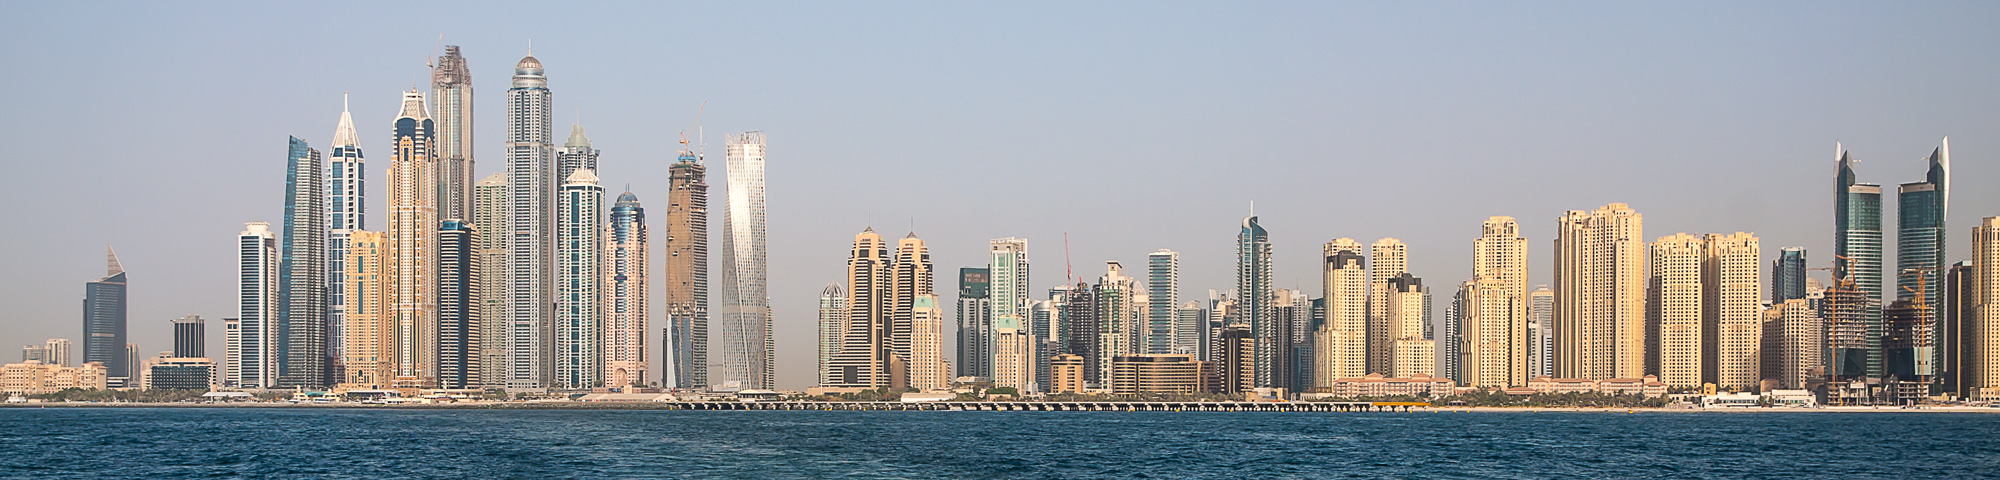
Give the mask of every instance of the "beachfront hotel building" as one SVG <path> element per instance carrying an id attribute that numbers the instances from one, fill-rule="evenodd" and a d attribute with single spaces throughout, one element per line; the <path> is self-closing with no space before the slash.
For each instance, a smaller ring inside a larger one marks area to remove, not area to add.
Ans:
<path id="1" fill-rule="evenodd" d="M 890 382 L 904 377 L 893 369 L 907 367 L 899 362 L 892 362 L 890 331 L 892 317 L 892 279 L 893 259 L 882 236 L 870 227 L 855 235 L 847 267 L 848 295 L 846 305 L 848 309 L 839 348 L 830 365 L 827 378 L 821 379 L 820 386 L 854 388 L 904 388 Z"/>
<path id="2" fill-rule="evenodd" d="M 1081 393 L 1087 388 L 1085 384 L 1085 361 L 1083 357 L 1075 354 L 1064 353 L 1053 356 L 1051 360 L 1051 384 L 1047 390 L 1048 393 Z"/>
<path id="3" fill-rule="evenodd" d="M 1729 234 L 1710 234 L 1703 237 L 1702 290 L 1702 352 L 1703 382 L 1716 384 L 1719 388 L 1741 391 L 1756 390 L 1761 379 L 1759 371 L 1762 322 L 1760 245 L 1758 238 L 1750 233 L 1737 232 Z"/>
<path id="4" fill-rule="evenodd" d="M 1684 233 L 1657 238 L 1650 247 L 1647 312 L 1647 350 L 1654 353 L 1649 356 L 1647 370 L 1671 387 L 1694 387 L 1703 383 L 1703 302 L 1703 275 L 1704 251 L 1701 237 Z"/>
<path id="5" fill-rule="evenodd" d="M 1396 343 L 1401 329 L 1391 317 L 1393 289 L 1388 283 L 1408 272 L 1408 246 L 1396 238 L 1383 238 L 1369 245 L 1368 276 L 1368 297 L 1366 307 L 1367 352 L 1368 363 L 1366 371 L 1388 374 L 1394 370 L 1397 356 Z"/>
<path id="6" fill-rule="evenodd" d="M 1196 360 L 1191 355 L 1177 354 L 1141 354 L 1116 356 L 1111 363 L 1111 375 L 1110 390 L 1113 395 L 1158 394 L 1188 394 L 1213 390 L 1212 382 L 1213 368 L 1209 363 Z"/>
<path id="7" fill-rule="evenodd" d="M 1528 305 L 1526 240 L 1521 236 L 1518 222 L 1510 216 L 1492 216 L 1482 224 L 1480 237 L 1474 240 L 1472 274 L 1476 286 L 1470 309 L 1461 311 L 1461 315 L 1476 322 L 1461 330 L 1466 346 L 1462 350 L 1469 360 L 1483 363 L 1463 366 L 1467 372 L 1480 372 L 1479 378 L 1459 378 L 1463 382 L 1479 381 L 1478 385 L 1499 386 L 1520 386 L 1528 380 Z"/>
<path id="8" fill-rule="evenodd" d="M 0 394 L 11 395 L 32 395 L 53 393 L 72 388 L 99 390 L 107 388 L 107 370 L 102 363 L 88 362 L 76 367 L 65 367 L 32 360 L 0 366 Z"/>
<path id="9" fill-rule="evenodd" d="M 1390 353 L 1388 368 L 1381 373 L 1390 377 L 1413 377 L 1417 375 L 1429 375 L 1435 371 L 1435 341 L 1424 337 L 1424 324 L 1427 320 L 1428 293 L 1420 279 L 1406 272 L 1391 278 L 1383 284 L 1386 327 L 1386 335 L 1391 339 L 1388 346 Z"/>

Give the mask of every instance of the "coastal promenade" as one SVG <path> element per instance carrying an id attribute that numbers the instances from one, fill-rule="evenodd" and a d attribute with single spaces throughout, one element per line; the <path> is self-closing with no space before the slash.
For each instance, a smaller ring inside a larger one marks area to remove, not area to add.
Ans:
<path id="1" fill-rule="evenodd" d="M 1415 408 L 1430 408 L 1427 404 L 1419 402 L 1122 402 L 1115 401 L 1095 402 L 836 402 L 806 401 L 802 402 L 661 402 L 669 409 L 694 410 L 850 410 L 891 411 L 1156 411 L 1179 412 L 1408 412 Z"/>

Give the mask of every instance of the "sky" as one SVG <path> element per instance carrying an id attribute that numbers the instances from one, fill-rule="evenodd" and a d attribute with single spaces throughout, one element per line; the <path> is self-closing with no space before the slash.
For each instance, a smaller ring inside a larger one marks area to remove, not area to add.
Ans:
<path id="1" fill-rule="evenodd" d="M 1318 251 L 1329 239 L 1398 237 L 1410 245 L 1410 269 L 1443 296 L 1470 272 L 1471 243 L 1487 216 L 1515 216 L 1529 244 L 1531 284 L 1549 282 L 1554 221 L 1565 211 L 1625 202 L 1644 215 L 1647 240 L 1674 233 L 1756 232 L 1768 262 L 1782 246 L 1805 246 L 1816 267 L 1831 260 L 1834 144 L 1841 141 L 1858 160 L 1861 181 L 1891 185 L 1923 179 L 1925 157 L 1949 134 L 1953 149 L 1949 260 L 1969 259 L 1970 228 L 2000 210 L 1992 185 L 2000 176 L 2000 4 L 1989 2 L 1513 3 L 751 3 L 723 5 L 582 3 L 310 2 L 109 5 L 44 2 L 15 4 L 0 35 L 0 163 L 0 327 L 1 360 L 14 360 L 13 346 L 80 336 L 82 284 L 103 275 L 105 246 L 115 247 L 130 279 L 129 336 L 146 355 L 171 348 L 170 318 L 194 313 L 210 320 L 210 355 L 221 355 L 220 318 L 236 316 L 234 237 L 248 221 L 280 222 L 287 135 L 325 149 L 347 95 L 370 167 L 369 228 L 382 228 L 391 123 L 403 90 L 427 83 L 426 59 L 442 44 L 460 45 L 473 71 L 477 175 L 502 171 L 503 94 L 514 63 L 531 49 L 546 67 L 560 134 L 579 121 L 602 154 L 600 176 L 612 196 L 624 189 L 662 206 L 679 134 L 706 140 L 713 205 L 711 252 L 721 244 L 723 135 L 754 130 L 768 133 L 769 271 L 780 388 L 812 384 L 817 292 L 841 277 L 853 235 L 870 226 L 894 239 L 912 230 L 932 248 L 941 300 L 952 303 L 958 267 L 985 265 L 988 238 L 1028 237 L 1035 290 L 1103 274 L 1108 259 L 1138 270 L 1150 251 L 1180 251 L 1183 302 L 1234 287 L 1233 238 L 1252 205 L 1274 242 L 1277 287 L 1320 291 Z"/>

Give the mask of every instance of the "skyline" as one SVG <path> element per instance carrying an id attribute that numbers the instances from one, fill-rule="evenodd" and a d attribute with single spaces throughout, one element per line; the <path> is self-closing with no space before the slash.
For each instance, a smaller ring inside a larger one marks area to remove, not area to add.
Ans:
<path id="1" fill-rule="evenodd" d="M 1601 30 L 1614 43 L 1708 58 L 1707 88 L 1739 75 L 1758 80 L 1755 88 L 1678 91 L 1640 79 L 1653 69 L 1611 60 L 1604 89 L 1657 90 L 1654 99 L 1585 89 L 1572 100 L 1508 109 L 1508 85 L 1556 78 L 1501 72 L 1495 80 L 1379 90 L 1282 85 L 1267 98 L 1243 92 L 1264 85 L 1200 68 L 1177 81 L 1157 77 L 1187 45 L 1169 41 L 1157 53 L 1078 73 L 1075 85 L 1042 84 L 1054 100 L 1023 90 L 987 90 L 955 76 L 879 84 L 854 97 L 800 82 L 731 87 L 732 76 L 708 70 L 665 76 L 697 85 L 654 97 L 593 50 L 624 43 L 584 34 L 539 37 L 555 99 L 553 123 L 577 115 L 603 153 L 605 185 L 629 184 L 641 199 L 665 199 L 674 133 L 687 127 L 700 100 L 712 100 L 701 126 L 719 129 L 705 163 L 722 161 L 722 134 L 758 130 L 770 132 L 770 286 L 780 388 L 803 387 L 812 380 L 817 291 L 839 276 L 850 237 L 865 226 L 898 236 L 905 218 L 929 246 L 940 271 L 985 265 L 985 241 L 1017 236 L 1035 242 L 1032 296 L 1064 281 L 1055 255 L 1066 253 L 1076 279 L 1096 277 L 1107 259 L 1134 266 L 1158 248 L 1180 252 L 1181 297 L 1234 286 L 1230 244 L 1249 201 L 1272 236 L 1275 288 L 1319 291 L 1314 247 L 1332 238 L 1399 238 L 1409 243 L 1410 272 L 1438 287 L 1467 279 L 1481 218 L 1515 216 L 1528 243 L 1528 287 L 1549 283 L 1555 218 L 1617 201 L 1647 214 L 1646 242 L 1677 232 L 1754 232 L 1764 241 L 1767 261 L 1783 246 L 1807 246 L 1814 268 L 1830 260 L 1833 224 L 1823 187 L 1834 166 L 1825 144 L 1842 140 L 1858 160 L 1860 181 L 1888 186 L 1923 179 L 1923 159 L 1946 134 L 1958 137 L 1959 202 L 1948 225 L 1947 263 L 1970 258 L 1965 233 L 2000 202 L 1983 178 L 2000 178 L 1993 161 L 2000 129 L 1992 65 L 1931 63 L 1913 70 L 1924 49 L 1958 48 L 1965 58 L 1991 57 L 1994 33 L 1910 31 L 1897 22 L 1966 22 L 1983 16 L 1942 13 L 1927 13 L 1892 12 L 1861 30 L 1823 27 L 1853 36 L 1862 61 L 1755 67 L 1734 65 L 1796 52 L 1753 42 L 1740 58 L 1711 49 L 1764 32 L 1716 32 L 1720 38 L 1637 39 Z M 25 38 L 60 39 L 54 22 L 0 35 L 14 67 L 43 74 L 3 98 L 24 115 L 0 123 L 25 139 L 45 139 L 59 125 L 112 134 L 109 140 L 6 142 L 0 158 L 43 158 L 0 186 L 7 204 L 48 207 L 5 209 L 3 246 L 42 254 L 2 260 L 0 342 L 37 345 L 47 338 L 77 338 L 77 283 L 97 278 L 98 247 L 111 244 L 134 273 L 129 325 L 143 352 L 166 347 L 171 319 L 190 313 L 220 320 L 234 308 L 231 234 L 252 220 L 281 224 L 282 148 L 276 140 L 292 134 L 322 147 L 339 113 L 336 94 L 349 90 L 362 150 L 386 153 L 399 68 L 428 77 L 420 61 L 438 26 L 383 36 L 310 43 L 342 54 L 281 56 L 244 52 L 302 44 L 286 37 L 272 45 L 205 49 L 182 28 L 160 44 L 105 52 L 114 59 L 168 46 L 180 56 L 262 70 L 261 61 L 297 62 L 298 68 L 352 60 L 335 75 L 313 70 L 312 78 L 197 74 L 215 89 L 168 96 L 123 91 L 117 105 L 65 104 L 87 88 L 139 87 L 137 80 L 78 82 L 70 74 L 108 78 L 158 65 L 135 61 L 114 69 L 40 59 Z M 528 29 L 449 27 L 444 42 L 463 46 L 479 96 L 476 179 L 501 170 L 501 84 L 525 50 Z M 1191 49 L 1195 58 L 1256 63 L 1274 60 L 1252 47 L 1273 39 L 1222 34 L 1216 41 L 1245 48 Z M 269 118 L 225 131 L 195 120 L 125 127 L 126 118 L 159 119 L 159 111 Z M 828 189 L 901 169 L 926 180 L 885 192 Z M 1075 67 L 1085 61 L 1044 46 L 1022 45 L 1011 62 Z M 168 191 L 152 179 L 219 174 L 223 188 Z M 384 213 L 389 155 L 376 153 L 369 207 Z M 991 205 L 962 192 L 968 186 L 1020 188 L 1018 203 Z M 1449 112 L 1402 107 L 1422 92 L 1475 103 Z M 1524 194 L 1469 198 L 1451 192 L 1498 182 Z M 1057 23 L 1100 51 L 1126 40 Z M 1139 24 L 1195 22 L 1194 13 L 1137 12 Z M 88 178 L 91 197 L 63 202 L 72 187 L 45 178 Z M 825 53 L 795 35 L 774 41 L 796 54 Z M 948 47 L 906 46 L 890 55 L 912 60 Z M 1477 72 L 1478 59 L 1415 68 Z M 1287 64 L 1275 76 L 1304 81 L 1312 67 Z M 1944 71 L 1887 87 L 1882 75 Z M 1768 26 L 1776 33 L 1814 23 L 1802 15 Z M 1758 26 L 1750 16 L 1698 25 Z M 899 104 L 865 104 L 918 87 Z M 1552 94 L 1561 87 L 1511 85 L 1526 93 Z M 948 99 L 966 103 L 962 108 L 913 109 Z M 850 73 L 827 82 L 849 88 L 864 74 Z M 1022 174 L 1003 183 L 985 165 Z M 1441 133 L 1400 131 L 1435 121 Z M 1642 29 L 1672 33 L 1670 17 Z M 946 38 L 960 47 L 983 30 Z M 1062 105 L 1096 101 L 1109 112 Z M 1826 120 L 1827 108 L 1861 120 Z M 260 81 L 281 86 L 277 91 L 245 89 Z M 710 245 L 725 245 L 719 228 L 711 227 Z M 1647 41 L 1694 43 L 1683 51 Z M 1318 119 L 1293 108 L 1328 108 Z M 1373 81 L 1423 76 L 1401 71 Z M 857 106 L 873 122 L 848 119 Z M 863 35 L 834 43 L 883 41 Z M 799 69 L 814 61 L 783 56 Z M 1303 45 L 1294 54 L 1328 55 Z M 719 14 L 689 20 L 731 22 Z M 380 212 L 367 228 L 382 230 Z"/>

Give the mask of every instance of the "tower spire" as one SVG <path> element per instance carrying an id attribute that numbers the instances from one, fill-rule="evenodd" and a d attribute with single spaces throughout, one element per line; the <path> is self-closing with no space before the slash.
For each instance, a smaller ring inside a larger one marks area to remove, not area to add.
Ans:
<path id="1" fill-rule="evenodd" d="M 343 110 L 330 146 L 337 148 L 342 147 L 358 147 L 358 137 L 348 107 L 348 93 L 343 91 Z"/>
<path id="2" fill-rule="evenodd" d="M 107 277 L 114 276 L 123 273 L 124 271 L 111 246 L 107 245 Z"/>

